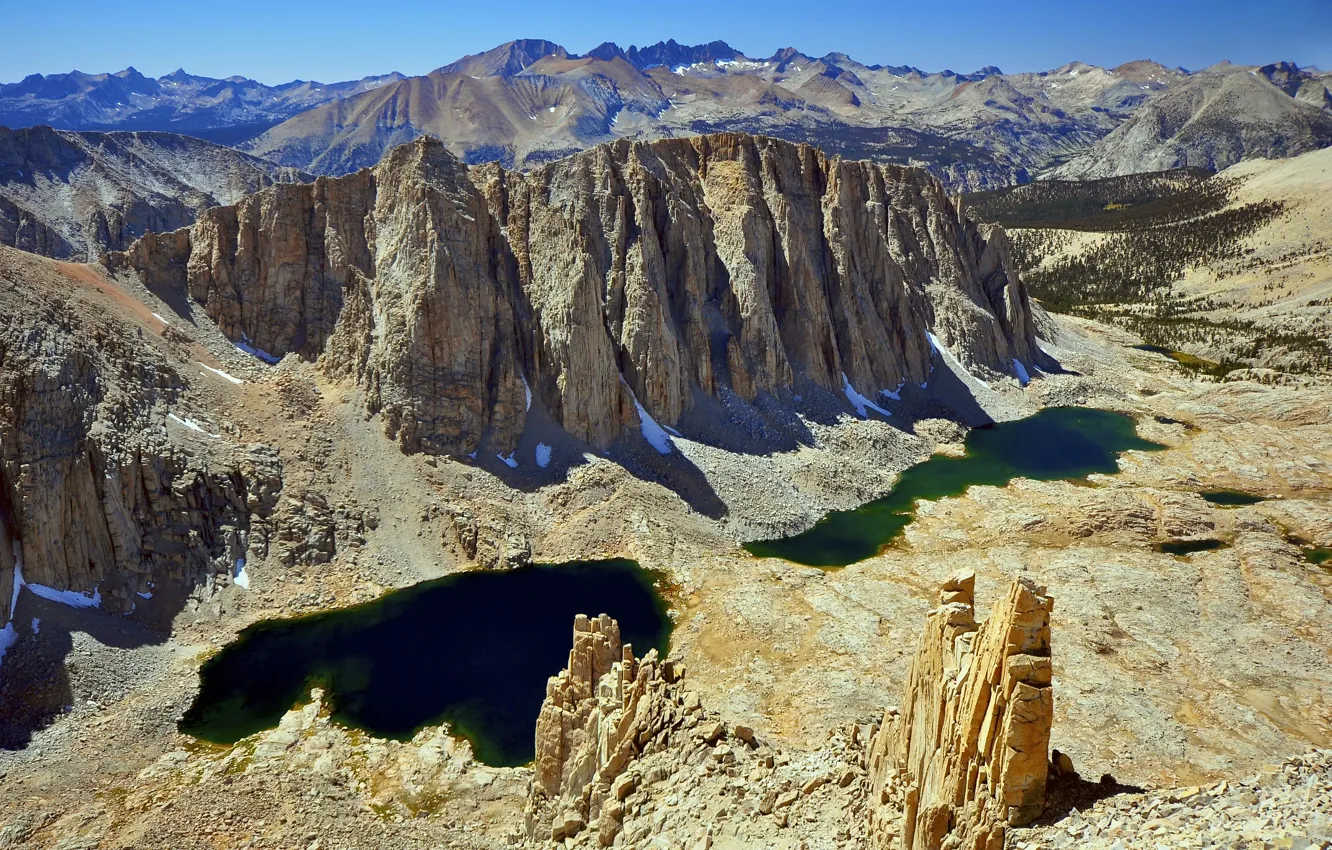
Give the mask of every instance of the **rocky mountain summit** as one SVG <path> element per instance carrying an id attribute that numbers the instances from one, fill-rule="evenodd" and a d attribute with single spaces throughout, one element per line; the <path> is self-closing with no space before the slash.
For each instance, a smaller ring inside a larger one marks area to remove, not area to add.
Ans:
<path id="1" fill-rule="evenodd" d="M 313 179 L 307 174 L 189 136 L 164 133 L 129 133 L 67 132 L 40 126 L 11 131 L 0 126 L 0 244 L 60 259 L 94 260 L 107 250 L 120 250 L 148 232 L 167 232 L 191 224 L 202 210 L 235 201 L 274 183 Z"/>
<path id="2" fill-rule="evenodd" d="M 335 176 L 376 163 L 389 148 L 423 134 L 434 135 L 467 162 L 498 160 L 507 167 L 527 168 L 615 138 L 648 139 L 736 129 L 814 144 L 831 153 L 925 167 L 955 190 L 972 191 L 1021 183 L 1072 159 L 1069 174 L 1125 173 L 1121 169 L 1153 170 L 1191 164 L 1217 169 L 1251 156 L 1290 155 L 1332 143 L 1325 128 L 1332 115 L 1327 76 L 1283 62 L 1257 69 L 1224 64 L 1193 73 L 1140 60 L 1109 69 L 1076 62 L 1046 72 L 1006 74 L 991 66 L 972 74 L 929 73 L 907 66 L 866 65 L 838 52 L 815 58 L 790 47 L 754 59 L 721 41 L 695 46 L 666 42 L 642 48 L 604 43 L 581 57 L 548 40 L 519 40 L 302 114 L 245 143 L 247 150 L 285 164 Z"/>
<path id="3" fill-rule="evenodd" d="M 113 272 L 136 275 L 163 301 L 206 313 L 229 338 L 277 359 L 292 353 L 362 387 L 369 412 L 382 412 L 387 430 L 407 451 L 509 457 L 538 410 L 575 439 L 601 450 L 632 429 L 663 454 L 671 453 L 669 429 L 714 433 L 708 423 L 738 418 L 757 424 L 771 446 L 798 437 L 780 410 L 818 395 L 863 409 L 882 393 L 928 383 L 935 349 L 945 347 L 965 364 L 1001 376 L 1046 362 L 1034 340 L 1033 310 L 1009 260 L 1003 231 L 971 223 L 939 182 L 917 170 L 830 159 L 814 149 L 769 139 L 723 134 L 645 144 L 622 141 L 524 173 L 465 165 L 431 138 L 397 148 L 375 169 L 307 185 L 277 185 L 233 205 L 206 211 L 190 229 L 147 236 L 106 260 Z"/>
<path id="4" fill-rule="evenodd" d="M 237 142 L 297 113 L 341 97 L 351 96 L 403 78 L 395 73 L 330 84 L 298 80 L 272 87 L 240 76 L 217 79 L 188 74 L 182 68 L 157 79 L 148 78 L 132 67 L 113 73 L 88 74 L 76 71 L 65 74 L 31 75 L 16 83 L 0 84 L 0 125 L 16 128 L 38 125 L 74 130 L 138 130 L 191 133 L 224 142 Z"/>
<path id="5" fill-rule="evenodd" d="M 617 139 L 648 140 L 722 131 L 758 133 L 817 146 L 829 153 L 925 168 L 959 192 L 1017 185 L 1053 170 L 1065 177 L 1105 176 L 1193 165 L 1216 170 L 1252 156 L 1288 156 L 1332 144 L 1332 76 L 1283 61 L 1260 67 L 1219 64 L 1194 73 L 1143 59 L 1107 69 L 1076 61 L 1048 71 L 1006 74 L 990 65 L 971 74 L 860 62 L 840 52 L 812 57 L 791 46 L 754 58 L 722 41 L 690 46 L 668 41 L 642 47 L 604 43 L 582 55 L 543 39 L 519 39 L 445 64 L 426 75 L 407 77 L 395 73 L 328 85 L 299 81 L 270 87 L 239 76 L 217 81 L 177 71 L 154 81 L 131 69 L 112 74 L 35 75 L 0 87 L 0 124 L 17 127 L 39 124 L 78 130 L 130 129 L 187 132 L 232 145 L 290 167 L 337 177 L 377 163 L 393 147 L 430 134 L 468 163 L 497 161 L 507 168 L 527 169 Z"/>
<path id="6" fill-rule="evenodd" d="M 1284 62 L 1255 68 L 1238 68 L 1227 63 L 1200 71 L 1147 102 L 1119 127 L 1072 161 L 1054 171 L 1052 176 L 1068 179 L 1097 178 L 1190 167 L 1219 171 L 1244 160 L 1257 158 L 1276 159 L 1291 157 L 1332 145 L 1332 75 L 1311 73 Z"/>

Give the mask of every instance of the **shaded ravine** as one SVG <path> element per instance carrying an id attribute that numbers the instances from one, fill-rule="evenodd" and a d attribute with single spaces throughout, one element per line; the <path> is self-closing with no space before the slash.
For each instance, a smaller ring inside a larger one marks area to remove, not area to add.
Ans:
<path id="1" fill-rule="evenodd" d="M 854 509 L 829 513 L 808 531 L 790 537 L 748 543 L 744 547 L 755 556 L 780 558 L 811 566 L 841 567 L 873 556 L 894 540 L 914 518 L 916 502 L 960 495 L 973 485 L 1002 486 L 1019 477 L 1040 480 L 1080 479 L 1095 473 L 1117 473 L 1117 455 L 1128 450 L 1156 451 L 1166 446 L 1137 437 L 1134 418 L 1105 410 L 1065 407 L 1045 409 L 1030 417 L 973 430 L 966 436 L 964 457 L 936 456 L 905 470 L 889 495 Z"/>
<path id="2" fill-rule="evenodd" d="M 286 711 L 305 700 L 312 686 L 323 687 L 335 721 L 383 737 L 407 739 L 424 726 L 448 722 L 453 732 L 469 739 L 478 760 L 496 766 L 522 765 L 533 758 L 533 733 L 547 681 L 567 664 L 569 626 L 577 614 L 608 614 L 619 621 L 625 643 L 632 643 L 640 656 L 653 648 L 665 654 L 671 629 L 665 603 L 654 587 L 655 575 L 631 560 L 615 560 L 538 565 L 505 572 L 467 572 L 396 591 L 366 604 L 292 619 L 262 621 L 245 629 L 238 638 L 202 665 L 200 693 L 179 724 L 182 732 L 213 743 L 227 744 L 276 725 Z"/>

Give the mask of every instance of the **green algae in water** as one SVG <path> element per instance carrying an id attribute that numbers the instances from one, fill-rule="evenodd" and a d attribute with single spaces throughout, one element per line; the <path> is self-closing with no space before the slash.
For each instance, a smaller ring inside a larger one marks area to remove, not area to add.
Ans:
<path id="1" fill-rule="evenodd" d="M 1200 492 L 1201 497 L 1206 501 L 1212 504 L 1228 507 L 1253 505 L 1265 501 L 1265 497 L 1254 495 L 1240 491 L 1228 490 L 1213 490 Z"/>
<path id="2" fill-rule="evenodd" d="M 200 693 L 179 724 L 182 732 L 212 743 L 231 744 L 250 734 L 275 726 L 285 712 L 306 698 L 311 687 L 322 686 L 337 722 L 383 737 L 408 739 L 423 726 L 446 722 L 471 741 L 478 760 L 498 767 L 525 764 L 533 758 L 535 724 L 548 679 L 566 666 L 576 614 L 608 614 L 619 621 L 623 642 L 632 643 L 639 657 L 653 647 L 665 654 L 671 629 L 665 603 L 653 586 L 654 575 L 626 559 L 533 566 L 511 571 L 463 573 L 390 593 L 367 604 L 291 619 L 255 623 L 200 668 Z"/>
<path id="3" fill-rule="evenodd" d="M 889 495 L 852 510 L 829 513 L 807 532 L 785 538 L 749 543 L 744 547 L 758 557 L 773 557 L 817 567 L 840 567 L 874 556 L 913 520 L 916 500 L 932 500 L 959 495 L 972 485 L 1002 486 L 1019 477 L 1041 480 L 1080 479 L 1094 473 L 1117 473 L 1117 455 L 1128 450 L 1159 450 L 1165 446 L 1137 437 L 1134 418 L 1110 411 L 1068 407 L 1046 409 L 1029 418 L 970 431 L 964 457 L 935 456 L 904 471 Z"/>
<path id="4" fill-rule="evenodd" d="M 1332 569 L 1332 548 L 1326 547 L 1312 547 L 1304 550 L 1304 557 L 1310 562 L 1316 565 L 1323 566 Z"/>

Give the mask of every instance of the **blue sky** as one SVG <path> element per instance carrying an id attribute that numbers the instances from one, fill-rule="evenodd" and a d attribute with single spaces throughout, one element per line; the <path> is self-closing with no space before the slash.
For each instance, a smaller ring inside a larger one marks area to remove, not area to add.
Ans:
<path id="1" fill-rule="evenodd" d="M 178 68 L 210 76 L 241 74 L 272 84 L 298 78 L 329 82 L 391 71 L 420 75 L 461 56 L 519 37 L 548 38 L 580 53 L 603 41 L 641 45 L 672 37 L 687 44 L 721 39 L 752 56 L 765 56 L 788 44 L 816 56 L 836 49 L 866 63 L 909 64 L 928 70 L 970 71 L 991 63 L 1007 71 L 1045 70 L 1075 59 L 1108 66 L 1141 57 L 1195 69 L 1224 59 L 1240 63 L 1262 63 L 1284 59 L 1332 69 L 1332 0 L 1289 0 L 1285 2 L 1163 0 L 971 2 L 873 0 L 734 2 L 722 0 L 595 0 L 573 3 L 521 0 L 457 3 L 410 0 L 295 2 L 232 0 L 222 4 L 171 0 L 134 0 L 117 4 L 88 0 L 0 0 L 0 81 L 13 82 L 32 72 L 117 70 L 130 65 L 154 77 Z"/>

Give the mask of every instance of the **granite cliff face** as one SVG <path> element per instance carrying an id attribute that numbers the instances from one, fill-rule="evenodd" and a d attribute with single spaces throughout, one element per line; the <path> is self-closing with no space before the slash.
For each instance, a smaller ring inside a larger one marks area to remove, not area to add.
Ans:
<path id="1" fill-rule="evenodd" d="M 0 247 L 0 401 L 0 599 L 0 627 L 9 621 L 23 583 L 95 597 L 106 610 L 129 611 L 136 593 L 149 593 L 158 582 L 189 586 L 230 578 L 234 566 L 249 555 L 265 553 L 270 529 L 265 519 L 277 501 L 282 479 L 276 453 L 266 447 L 172 439 L 164 424 L 188 387 L 176 366 L 129 325 L 93 308 L 85 298 L 88 281 L 60 276 L 50 262 Z"/>
<path id="2" fill-rule="evenodd" d="M 1024 826 L 1039 817 L 1044 807 L 1053 708 L 1049 618 L 1053 603 L 1040 587 L 1016 578 L 985 624 L 978 627 L 974 615 L 974 572 L 951 577 L 944 585 L 939 607 L 928 616 L 924 633 L 910 670 L 902 709 L 889 709 L 870 747 L 869 772 L 872 779 L 870 834 L 872 846 L 908 850 L 1003 850 L 1006 826 Z"/>
<path id="3" fill-rule="evenodd" d="M 1012 267 L 1003 231 L 970 222 L 937 181 L 917 170 L 829 159 L 812 148 L 759 137 L 725 134 L 650 143 L 616 142 L 521 175 L 492 165 L 468 168 L 430 138 L 397 148 L 376 168 L 307 185 L 280 185 L 204 214 L 192 229 L 149 235 L 107 262 L 116 273 L 134 273 L 167 302 L 190 300 L 217 322 L 225 334 L 278 358 L 291 352 L 363 387 L 370 411 L 383 411 L 388 430 L 408 450 L 467 455 L 485 446 L 508 452 L 522 433 L 529 404 L 539 404 L 574 437 L 601 448 L 647 417 L 669 426 L 715 401 L 791 400 L 805 391 L 878 393 L 929 380 L 932 352 L 928 331 L 968 366 L 1004 375 L 1039 362 L 1030 303 Z"/>

